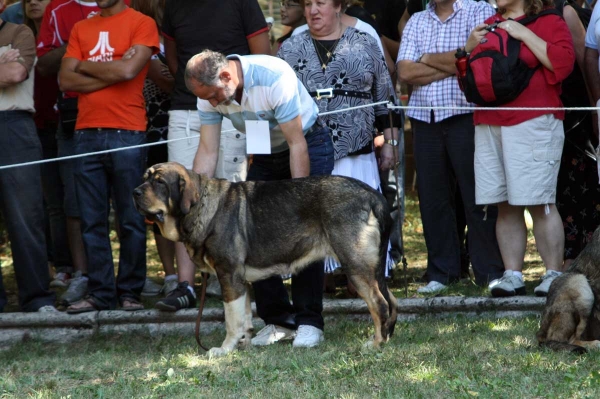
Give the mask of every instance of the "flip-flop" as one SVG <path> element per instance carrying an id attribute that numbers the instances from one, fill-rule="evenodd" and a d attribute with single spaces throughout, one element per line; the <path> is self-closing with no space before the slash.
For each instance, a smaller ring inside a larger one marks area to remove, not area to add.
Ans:
<path id="1" fill-rule="evenodd" d="M 76 314 L 89 312 L 93 311 L 97 311 L 101 310 L 91 297 L 88 297 L 76 302 L 67 308 L 66 312 L 69 314 Z M 82 302 L 86 302 L 87 306 L 76 308 L 72 307 Z"/>
<path id="2" fill-rule="evenodd" d="M 143 304 L 142 304 L 136 300 L 129 298 L 125 299 L 124 299 L 121 306 L 121 310 L 128 311 L 130 311 L 143 310 L 144 308 Z"/>

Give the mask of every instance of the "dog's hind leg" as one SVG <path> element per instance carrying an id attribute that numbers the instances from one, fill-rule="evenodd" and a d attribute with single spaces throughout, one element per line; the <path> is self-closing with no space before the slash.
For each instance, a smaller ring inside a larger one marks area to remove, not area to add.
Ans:
<path id="1" fill-rule="evenodd" d="M 250 339 L 246 330 L 246 315 L 247 299 L 248 293 L 245 284 L 241 283 L 233 284 L 228 276 L 218 276 L 222 287 L 224 302 L 226 333 L 225 339 L 220 347 L 216 348 L 211 348 L 208 353 L 209 357 L 218 357 L 223 356 L 234 350 L 240 342 L 245 343 Z"/>
<path id="2" fill-rule="evenodd" d="M 374 321 L 375 329 L 374 340 L 368 344 L 377 347 L 382 343 L 386 342 L 389 337 L 388 332 L 389 305 L 381 291 L 379 289 L 377 281 L 374 279 L 368 279 L 361 275 L 352 274 L 348 273 L 348 276 L 356 288 L 358 293 L 366 302 L 371 315 Z"/>

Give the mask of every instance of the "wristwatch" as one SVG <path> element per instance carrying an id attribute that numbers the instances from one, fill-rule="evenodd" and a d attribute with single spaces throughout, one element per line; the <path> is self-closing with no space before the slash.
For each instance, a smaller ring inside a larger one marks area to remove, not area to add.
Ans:
<path id="1" fill-rule="evenodd" d="M 398 140 L 392 139 L 387 139 L 383 142 L 386 144 L 389 144 L 393 146 L 397 146 L 398 144 Z"/>

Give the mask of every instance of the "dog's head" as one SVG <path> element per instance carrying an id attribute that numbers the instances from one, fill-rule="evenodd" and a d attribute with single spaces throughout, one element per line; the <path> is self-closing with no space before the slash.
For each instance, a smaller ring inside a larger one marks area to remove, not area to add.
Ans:
<path id="1" fill-rule="evenodd" d="M 167 238 L 175 241 L 179 240 L 178 222 L 181 217 L 187 215 L 199 199 L 198 189 L 189 172 L 183 165 L 175 162 L 169 162 L 155 165 L 147 169 L 143 177 L 143 183 L 133 191 L 133 199 L 137 210 L 149 220 L 157 223 L 163 235 Z"/>

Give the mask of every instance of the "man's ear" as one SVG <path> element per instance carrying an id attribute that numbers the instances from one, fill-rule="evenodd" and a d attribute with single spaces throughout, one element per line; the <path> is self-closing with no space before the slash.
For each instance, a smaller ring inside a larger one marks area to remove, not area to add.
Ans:
<path id="1" fill-rule="evenodd" d="M 219 80 L 225 84 L 227 84 L 231 79 L 231 73 L 227 70 L 223 70 L 219 75 Z"/>
<path id="2" fill-rule="evenodd" d="M 180 176 L 179 180 L 180 202 L 180 210 L 182 214 L 187 215 L 190 211 L 191 207 L 197 203 L 199 199 L 199 194 L 195 186 L 191 181 L 187 175 L 185 176 Z"/>

